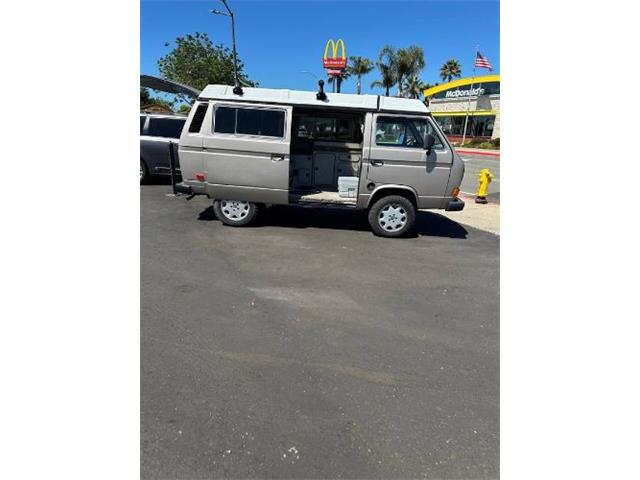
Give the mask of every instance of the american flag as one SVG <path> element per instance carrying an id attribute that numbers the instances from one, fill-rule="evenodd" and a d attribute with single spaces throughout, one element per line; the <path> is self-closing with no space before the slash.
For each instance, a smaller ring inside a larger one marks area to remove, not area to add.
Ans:
<path id="1" fill-rule="evenodd" d="M 490 71 L 494 70 L 493 69 L 492 65 L 490 63 L 487 58 L 482 55 L 478 50 L 477 52 L 474 66 L 477 67 L 486 68 Z"/>

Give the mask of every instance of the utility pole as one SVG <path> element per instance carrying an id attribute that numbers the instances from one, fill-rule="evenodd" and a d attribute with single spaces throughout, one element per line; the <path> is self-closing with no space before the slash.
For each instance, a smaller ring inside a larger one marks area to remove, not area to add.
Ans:
<path id="1" fill-rule="evenodd" d="M 234 15 L 227 3 L 227 0 L 220 0 L 223 4 L 227 11 L 226 13 L 215 9 L 211 10 L 211 13 L 230 17 L 231 21 L 232 41 L 233 60 L 234 66 L 234 81 L 235 85 L 233 91 L 234 94 L 241 95 L 243 94 L 242 88 L 240 84 L 238 76 L 237 59 L 236 45 L 235 34 L 235 28 Z"/>
<path id="2" fill-rule="evenodd" d="M 471 96 L 473 92 L 473 87 L 475 82 L 476 70 L 475 62 L 479 51 L 479 44 L 476 47 L 476 54 L 474 58 L 474 65 L 472 81 L 468 98 L 467 112 L 466 113 L 463 131 L 463 135 L 461 147 L 464 147 L 464 143 L 466 139 L 466 133 L 468 122 L 470 111 L 471 100 Z M 476 101 L 476 109 L 477 107 L 477 99 Z"/>

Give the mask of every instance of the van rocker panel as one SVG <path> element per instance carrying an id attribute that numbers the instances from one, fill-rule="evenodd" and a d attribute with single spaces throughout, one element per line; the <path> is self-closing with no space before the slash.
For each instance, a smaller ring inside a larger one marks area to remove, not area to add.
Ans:
<path id="1" fill-rule="evenodd" d="M 246 201 L 255 203 L 278 204 L 285 205 L 289 203 L 288 198 L 289 192 L 285 189 L 277 189 L 243 186 L 206 183 L 206 191 L 207 195 L 215 199 L 236 200 Z"/>

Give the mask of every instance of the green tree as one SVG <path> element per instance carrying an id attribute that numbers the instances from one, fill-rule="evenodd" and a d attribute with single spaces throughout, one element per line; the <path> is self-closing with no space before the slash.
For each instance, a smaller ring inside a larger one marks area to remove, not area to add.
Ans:
<path id="1" fill-rule="evenodd" d="M 433 84 L 427 82 L 423 84 L 423 93 L 425 89 L 426 90 L 427 90 L 439 85 L 439 83 L 437 82 Z M 432 97 L 425 97 L 424 101 L 427 105 L 428 106 L 430 102 L 431 98 Z"/>
<path id="2" fill-rule="evenodd" d="M 441 79 L 445 82 L 450 82 L 453 78 L 457 78 L 461 77 L 461 67 L 458 61 L 452 58 L 446 61 L 441 67 L 440 71 L 440 75 Z"/>
<path id="3" fill-rule="evenodd" d="M 419 99 L 425 89 L 427 84 L 426 84 L 419 79 L 417 75 L 414 75 L 407 79 L 404 85 L 404 90 L 406 94 L 410 98 Z"/>
<path id="4" fill-rule="evenodd" d="M 396 83 L 397 77 L 397 63 L 398 57 L 396 48 L 390 45 L 385 45 L 381 50 L 379 54 L 377 65 L 382 77 L 379 83 L 383 85 L 386 90 L 385 96 L 389 96 L 389 89 Z M 387 84 L 391 81 L 391 85 Z"/>
<path id="5" fill-rule="evenodd" d="M 140 107 L 147 105 L 151 103 L 151 96 L 148 89 L 144 87 L 140 86 Z"/>
<path id="6" fill-rule="evenodd" d="M 169 109 L 173 109 L 173 105 L 175 104 L 175 100 L 171 102 L 161 98 L 152 96 L 148 88 L 144 87 L 140 87 L 140 108 L 142 108 L 151 105 L 162 105 Z"/>
<path id="7" fill-rule="evenodd" d="M 327 80 L 328 85 L 333 85 L 335 81 L 337 88 L 337 92 L 340 93 L 341 91 L 341 86 L 344 80 L 346 80 L 350 78 L 351 74 L 346 68 L 340 76 L 329 76 Z"/>
<path id="8" fill-rule="evenodd" d="M 369 59 L 358 56 L 351 56 L 350 59 L 351 64 L 346 69 L 349 74 L 356 76 L 357 80 L 356 87 L 356 94 L 361 94 L 361 80 L 362 76 L 367 74 L 371 72 L 375 67 L 373 63 Z"/>
<path id="9" fill-rule="evenodd" d="M 392 71 L 389 66 L 381 62 L 377 62 L 376 65 L 380 73 L 380 79 L 375 81 L 371 83 L 371 88 L 385 88 L 385 96 L 389 96 L 389 92 L 391 87 L 395 84 L 395 80 Z"/>
<path id="10" fill-rule="evenodd" d="M 185 84 L 201 90 L 208 84 L 219 84 L 234 85 L 233 53 L 230 49 L 220 44 L 214 46 L 206 33 L 197 33 L 176 38 L 174 49 L 158 61 L 159 71 L 164 78 Z M 244 65 L 238 57 L 238 76 L 241 83 L 247 86 L 254 86 L 254 83 L 247 78 L 243 71 Z"/>
<path id="11" fill-rule="evenodd" d="M 398 88 L 397 96 L 405 96 L 403 85 L 405 80 L 410 78 L 419 74 L 426 64 L 424 57 L 424 52 L 422 48 L 416 45 L 412 45 L 405 49 L 397 49 L 391 45 L 387 45 L 380 51 L 379 58 L 379 62 L 386 66 L 390 71 Z"/>
<path id="12" fill-rule="evenodd" d="M 399 87 L 398 96 L 406 96 L 403 88 L 404 84 L 403 82 L 408 80 L 413 77 L 418 75 L 426 65 L 423 49 L 416 45 L 412 45 L 405 49 L 399 49 L 397 53 L 396 72 L 396 81 Z"/>

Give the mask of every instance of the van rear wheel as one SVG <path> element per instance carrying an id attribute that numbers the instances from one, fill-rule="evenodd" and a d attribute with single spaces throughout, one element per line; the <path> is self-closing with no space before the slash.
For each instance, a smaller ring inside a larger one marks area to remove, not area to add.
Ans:
<path id="1" fill-rule="evenodd" d="M 368 218 L 369 223 L 374 233 L 379 236 L 388 237 L 399 237 L 405 235 L 414 227 L 416 215 L 416 210 L 413 204 L 407 198 L 397 195 L 391 195 L 382 198 L 376 201 L 369 211 Z"/>
<path id="2" fill-rule="evenodd" d="M 247 225 L 253 221 L 257 215 L 258 211 L 258 208 L 256 204 L 250 202 L 235 200 L 215 200 L 213 204 L 213 208 L 216 215 L 224 224 L 232 226 L 243 226 Z"/>

